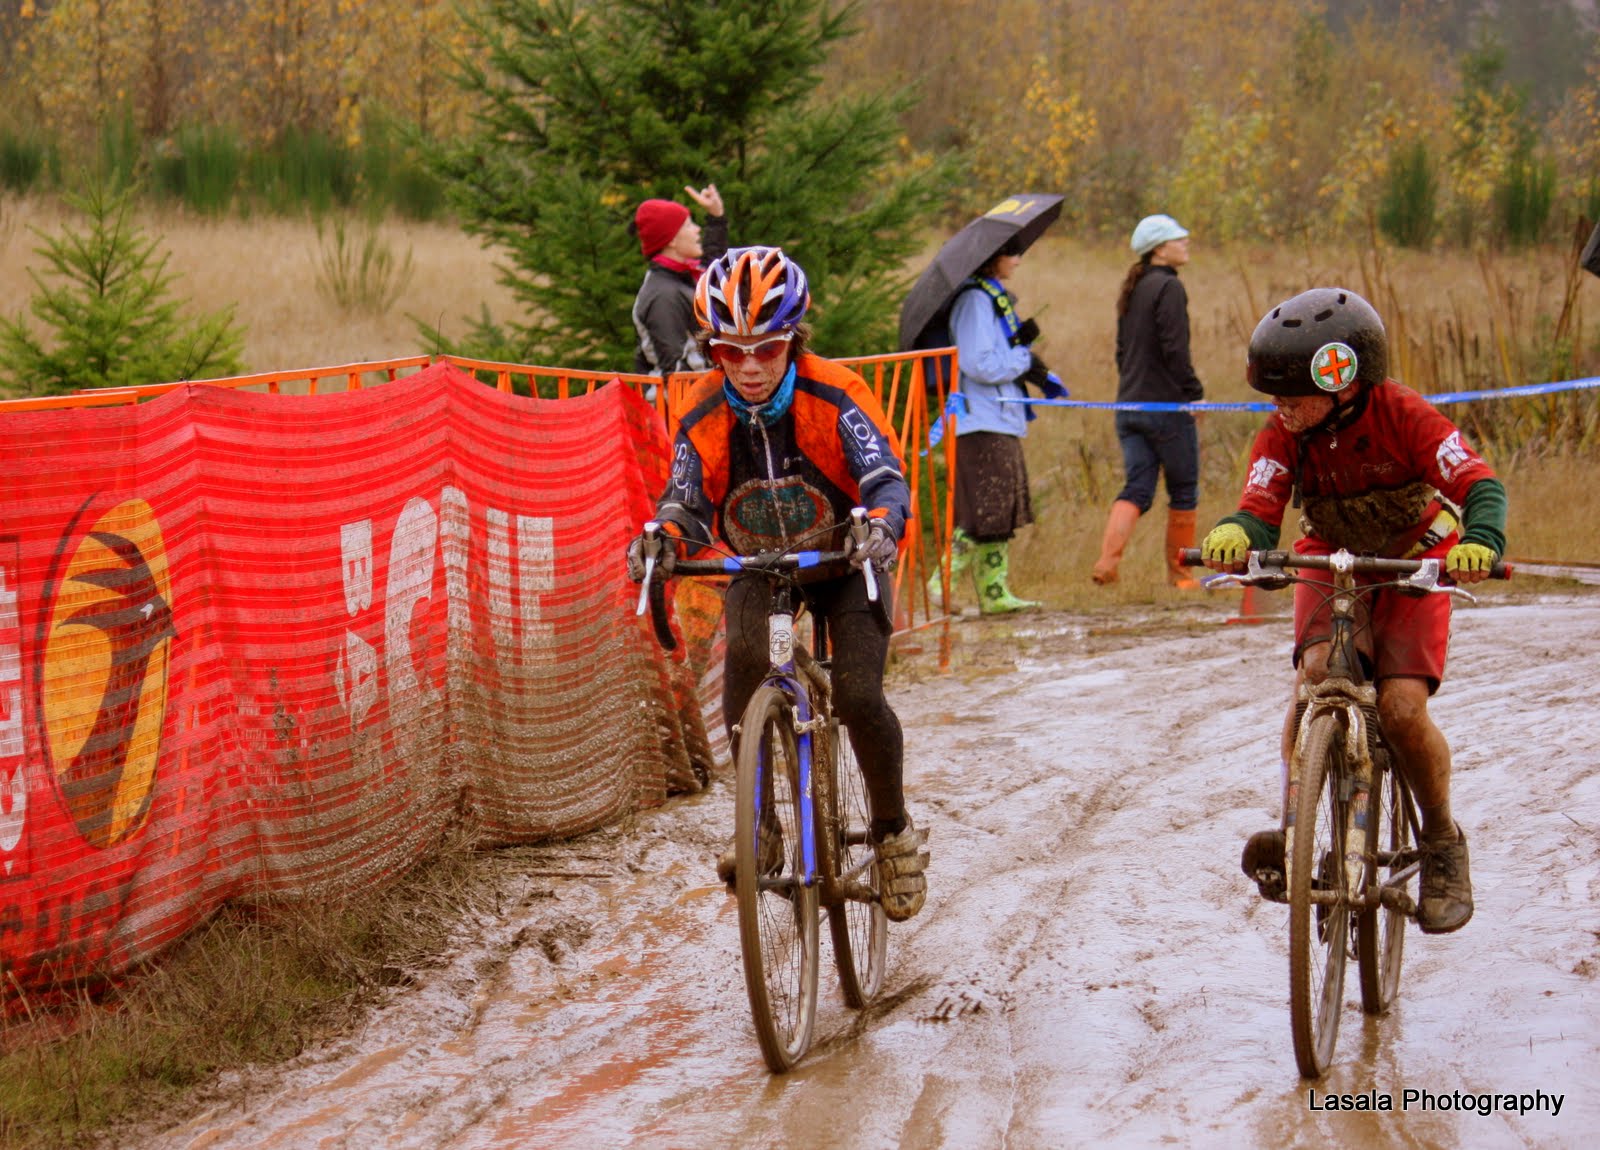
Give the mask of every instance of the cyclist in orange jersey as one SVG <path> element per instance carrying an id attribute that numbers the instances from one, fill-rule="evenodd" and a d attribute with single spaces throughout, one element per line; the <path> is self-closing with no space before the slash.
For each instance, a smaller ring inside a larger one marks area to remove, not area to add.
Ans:
<path id="1" fill-rule="evenodd" d="M 859 374 L 808 351 L 810 290 L 802 268 L 776 247 L 733 248 L 708 266 L 696 286 L 695 309 L 701 343 L 715 369 L 688 395 L 675 441 L 671 476 L 655 512 L 669 538 L 660 566 L 669 575 L 678 549 L 719 541 L 738 555 L 788 550 L 804 539 L 806 548 L 851 550 L 852 565 L 893 563 L 911 512 L 898 440 L 873 394 Z M 826 572 L 800 587 L 809 609 L 828 623 L 833 649 L 832 679 L 835 709 L 845 725 L 866 779 L 884 908 L 890 919 L 901 921 L 918 913 L 925 899 L 927 852 L 903 800 L 903 732 L 882 688 L 889 639 L 858 575 L 830 576 Z M 722 712 L 730 731 L 769 669 L 767 624 L 770 586 L 764 578 L 733 578 L 725 596 L 727 651 Z M 847 530 L 851 508 L 866 507 L 871 518 L 868 542 L 852 549 Z M 630 573 L 642 579 L 642 538 L 629 548 Z M 724 882 L 733 878 L 731 850 L 717 864 Z"/>

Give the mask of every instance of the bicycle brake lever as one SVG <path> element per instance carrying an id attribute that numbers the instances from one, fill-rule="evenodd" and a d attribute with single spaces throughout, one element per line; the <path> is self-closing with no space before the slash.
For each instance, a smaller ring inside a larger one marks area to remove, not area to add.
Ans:
<path id="1" fill-rule="evenodd" d="M 1260 588 L 1270 590 L 1282 589 L 1292 584 L 1292 579 L 1281 567 L 1274 565 L 1263 565 L 1260 558 L 1260 552 L 1251 551 L 1248 558 L 1247 569 L 1241 581 Z"/>
<path id="2" fill-rule="evenodd" d="M 855 546 L 860 548 L 865 546 L 870 536 L 869 518 L 866 509 L 857 506 L 850 511 L 850 534 Z M 879 590 L 873 562 L 870 558 L 863 562 L 861 569 L 866 582 L 868 602 L 877 602 L 879 598 Z"/>
<path id="3" fill-rule="evenodd" d="M 648 608 L 648 596 L 661 546 L 660 535 L 660 522 L 652 520 L 645 523 L 642 530 L 643 541 L 642 550 L 645 563 L 640 595 L 636 609 L 636 617 L 644 615 Z"/>
<path id="4" fill-rule="evenodd" d="M 1419 561 L 1421 565 L 1417 571 L 1401 582 L 1406 586 L 1425 593 L 1442 593 L 1459 597 L 1475 605 L 1478 601 L 1476 595 L 1442 577 L 1441 562 L 1437 557 Z"/>

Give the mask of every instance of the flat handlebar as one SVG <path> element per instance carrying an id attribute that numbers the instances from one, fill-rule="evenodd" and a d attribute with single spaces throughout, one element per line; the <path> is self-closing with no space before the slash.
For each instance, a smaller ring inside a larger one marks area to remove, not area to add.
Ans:
<path id="1" fill-rule="evenodd" d="M 1333 555 L 1304 555 L 1288 550 L 1266 550 L 1249 552 L 1260 568 L 1297 568 L 1323 570 L 1332 569 L 1337 552 Z M 1401 576 L 1412 575 L 1423 569 L 1430 560 L 1400 559 L 1350 555 L 1351 570 L 1358 574 L 1389 574 Z M 1193 567 L 1204 566 L 1200 548 L 1184 548 L 1178 553 L 1184 565 Z M 1514 565 L 1498 559 L 1490 568 L 1490 578 L 1511 579 Z"/>
<path id="2" fill-rule="evenodd" d="M 752 556 L 726 556 L 714 559 L 686 559 L 673 561 L 673 575 L 731 575 L 743 572 L 789 572 L 846 562 L 852 557 L 849 551 L 804 550 L 766 553 Z M 668 624 L 663 581 L 656 577 L 656 567 L 662 548 L 662 524 L 652 519 L 644 525 L 642 552 L 645 562 L 637 614 L 642 616 L 648 608 L 658 641 L 665 650 L 675 650 L 677 645 Z M 873 616 L 886 635 L 892 630 L 892 623 L 880 592 L 875 564 L 869 560 L 860 566 Z M 851 542 L 858 548 L 866 545 L 869 538 L 869 514 L 865 508 L 857 507 L 850 511 L 848 527 Z"/>
<path id="3" fill-rule="evenodd" d="M 747 571 L 782 571 L 806 569 L 847 561 L 849 557 L 845 551 L 807 551 L 763 554 L 751 556 L 729 556 L 712 559 L 678 559 L 673 566 L 673 575 L 708 575 L 735 574 Z"/>

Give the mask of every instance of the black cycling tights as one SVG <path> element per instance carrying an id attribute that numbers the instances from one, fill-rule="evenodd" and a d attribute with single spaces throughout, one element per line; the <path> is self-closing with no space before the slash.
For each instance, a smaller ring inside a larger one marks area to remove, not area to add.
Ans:
<path id="1" fill-rule="evenodd" d="M 902 785 L 903 741 L 901 726 L 882 691 L 889 639 L 875 620 L 862 577 L 853 575 L 806 585 L 802 589 L 810 611 L 827 621 L 832 651 L 832 678 L 835 712 L 847 728 L 866 781 L 875 837 L 898 832 L 905 816 Z M 767 626 L 771 587 L 764 578 L 746 577 L 733 579 L 725 598 L 728 643 L 724 672 L 723 717 L 730 732 L 770 667 Z M 889 588 L 880 579 L 880 590 L 888 600 Z"/>

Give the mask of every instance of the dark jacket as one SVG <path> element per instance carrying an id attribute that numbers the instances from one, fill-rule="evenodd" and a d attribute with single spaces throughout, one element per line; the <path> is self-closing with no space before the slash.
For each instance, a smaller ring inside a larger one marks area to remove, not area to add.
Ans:
<path id="1" fill-rule="evenodd" d="M 664 376 L 679 371 L 704 371 L 710 366 L 696 346 L 697 325 L 693 309 L 693 297 L 697 277 L 691 273 L 674 271 L 651 261 L 633 306 L 632 317 L 637 337 L 634 373 Z M 703 263 L 722 257 L 728 249 L 727 217 L 709 217 L 702 233 Z"/>
<path id="2" fill-rule="evenodd" d="M 790 409 L 770 426 L 741 423 L 724 397 L 724 373 L 718 369 L 699 382 L 689 395 L 676 438 L 671 479 L 657 506 L 657 518 L 674 524 L 686 538 L 702 544 L 719 537 L 740 554 L 789 549 L 801 536 L 811 536 L 817 550 L 840 548 L 851 507 L 865 506 L 872 517 L 884 519 L 894 538 L 902 538 L 910 512 L 910 494 L 901 460 L 900 444 L 867 384 L 856 372 L 808 352 L 798 357 L 794 397 Z"/>
<path id="3" fill-rule="evenodd" d="M 1153 264 L 1136 282 L 1126 314 L 1119 319 L 1116 354 L 1119 376 L 1117 402 L 1197 402 L 1203 400 L 1203 387 L 1191 363 L 1186 291 L 1174 268 Z"/>

